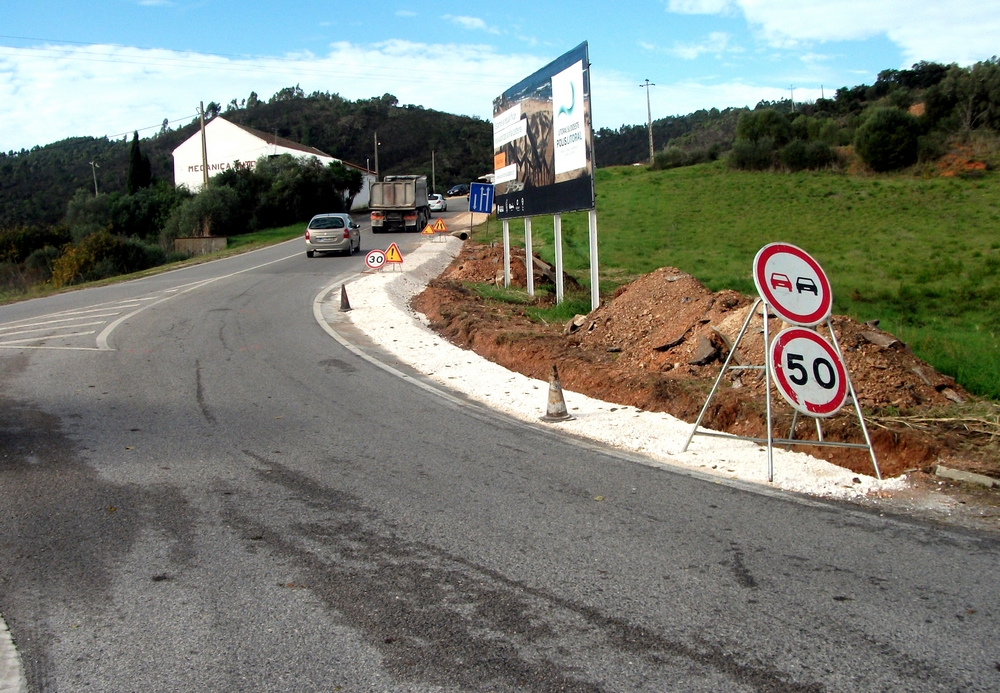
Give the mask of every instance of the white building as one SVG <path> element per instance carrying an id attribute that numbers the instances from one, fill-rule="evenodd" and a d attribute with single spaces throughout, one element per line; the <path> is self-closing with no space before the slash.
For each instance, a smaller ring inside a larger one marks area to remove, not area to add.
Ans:
<path id="1" fill-rule="evenodd" d="M 247 127 L 231 123 L 217 116 L 205 125 L 205 136 L 209 177 L 232 168 L 254 168 L 260 157 L 287 154 L 300 158 L 312 156 L 325 165 L 336 161 L 361 172 L 363 179 L 362 189 L 353 200 L 352 209 L 368 207 L 371 183 L 375 180 L 374 172 L 334 158 L 317 149 Z M 173 150 L 175 186 L 183 186 L 194 192 L 200 191 L 203 185 L 203 165 L 201 134 L 200 130 Z"/>

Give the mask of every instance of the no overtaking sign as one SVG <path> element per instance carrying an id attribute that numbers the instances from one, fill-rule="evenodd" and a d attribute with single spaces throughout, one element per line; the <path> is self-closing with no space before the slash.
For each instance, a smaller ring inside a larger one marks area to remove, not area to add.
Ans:
<path id="1" fill-rule="evenodd" d="M 761 248 L 754 259 L 753 272 L 754 281 L 760 297 L 786 322 L 802 326 L 815 326 L 829 317 L 832 306 L 832 293 L 829 282 L 822 268 L 807 252 L 793 245 L 785 243 L 772 243 Z"/>

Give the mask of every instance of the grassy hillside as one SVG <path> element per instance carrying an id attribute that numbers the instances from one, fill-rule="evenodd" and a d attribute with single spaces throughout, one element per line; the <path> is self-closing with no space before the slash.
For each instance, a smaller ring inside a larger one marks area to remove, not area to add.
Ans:
<path id="1" fill-rule="evenodd" d="M 829 172 L 775 173 L 736 173 L 717 163 L 663 171 L 649 171 L 642 167 L 609 168 L 597 171 L 597 195 L 602 292 L 661 266 L 675 266 L 696 276 L 712 289 L 731 288 L 753 295 L 752 262 L 758 248 L 772 241 L 786 241 L 804 248 L 821 262 L 833 285 L 835 311 L 862 320 L 881 319 L 881 327 L 897 335 L 924 359 L 975 393 L 1000 399 L 1000 178 L 990 173 L 978 179 L 889 176 L 860 177 Z M 564 215 L 565 268 L 585 284 L 588 278 L 586 215 Z M 533 247 L 551 262 L 553 255 L 550 218 L 533 219 Z M 499 238 L 499 223 L 490 224 L 490 238 Z M 519 222 L 512 222 L 512 238 L 523 234 Z"/>

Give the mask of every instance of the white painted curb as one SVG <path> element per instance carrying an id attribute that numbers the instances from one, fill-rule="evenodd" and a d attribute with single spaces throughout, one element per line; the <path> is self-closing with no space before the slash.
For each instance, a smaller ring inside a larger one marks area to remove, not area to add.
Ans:
<path id="1" fill-rule="evenodd" d="M 26 693 L 27 688 L 20 657 L 15 647 L 6 623 L 0 617 L 0 693 Z"/>

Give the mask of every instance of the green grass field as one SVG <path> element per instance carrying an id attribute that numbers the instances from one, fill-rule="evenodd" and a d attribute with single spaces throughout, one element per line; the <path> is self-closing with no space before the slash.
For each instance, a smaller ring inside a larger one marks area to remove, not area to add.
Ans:
<path id="1" fill-rule="evenodd" d="M 713 290 L 728 288 L 755 294 L 751 273 L 754 255 L 765 244 L 780 240 L 801 246 L 822 264 L 833 285 L 835 312 L 863 320 L 880 319 L 880 327 L 897 335 L 924 359 L 976 394 L 1000 400 L 1000 178 L 990 172 L 978 179 L 859 176 L 831 172 L 771 173 L 734 172 L 719 163 L 662 171 L 648 171 L 644 166 L 599 169 L 596 179 L 600 272 L 602 294 L 660 266 L 674 266 L 695 276 Z M 589 284 L 586 214 L 563 215 L 564 268 L 583 284 Z M 533 218 L 533 247 L 545 260 L 554 260 L 551 217 Z M 499 240 L 500 224 L 492 220 L 487 234 L 481 226 L 477 231 L 477 240 Z M 511 222 L 512 241 L 524 243 L 521 222 Z"/>

